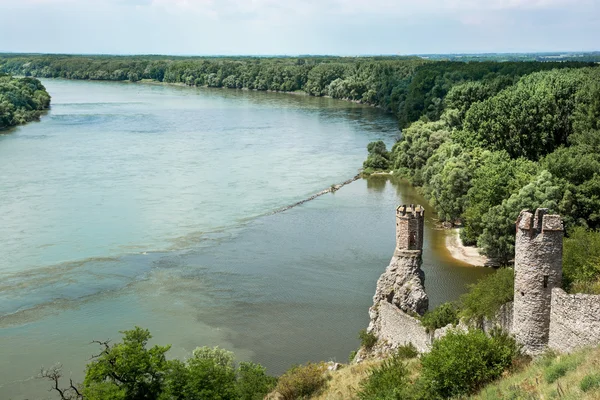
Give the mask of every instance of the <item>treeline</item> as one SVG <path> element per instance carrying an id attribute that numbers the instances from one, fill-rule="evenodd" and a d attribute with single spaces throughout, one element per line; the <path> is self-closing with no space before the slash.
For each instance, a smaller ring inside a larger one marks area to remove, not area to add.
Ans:
<path id="1" fill-rule="evenodd" d="M 15 78 L 11 76 L 0 73 L 0 130 L 13 126 L 25 123 L 39 118 L 42 112 L 49 107 L 51 98 L 44 87 L 39 80 L 32 78 Z"/>
<path id="2" fill-rule="evenodd" d="M 563 216 L 568 235 L 577 227 L 600 229 L 600 68 L 578 69 L 558 69 L 532 73 L 523 77 L 514 84 L 507 84 L 503 77 L 465 82 L 451 87 L 443 101 L 442 112 L 438 120 L 421 119 L 404 130 L 402 139 L 388 152 L 382 144 L 370 144 L 369 157 L 365 164 L 366 169 L 393 169 L 395 174 L 405 177 L 420 186 L 442 221 L 463 225 L 462 238 L 467 244 L 477 244 L 485 254 L 505 264 L 514 257 L 514 224 L 521 209 L 544 207 Z M 600 260 L 589 260 L 597 271 L 595 278 L 600 277 Z"/>
<path id="3" fill-rule="evenodd" d="M 570 67 L 575 68 L 590 64 L 559 62 L 475 62 L 471 63 L 449 62 L 432 62 L 416 57 L 292 57 L 271 58 L 249 57 L 194 58 L 151 56 L 78 56 L 56 55 L 17 55 L 5 54 L 0 56 L 0 71 L 17 75 L 52 78 L 123 81 L 135 82 L 145 80 L 199 86 L 292 92 L 302 91 L 314 96 L 328 96 L 377 106 L 396 115 L 402 128 L 424 115 L 431 120 L 438 120 L 444 108 L 443 100 L 448 92 L 454 85 L 468 81 L 494 82 L 498 90 L 513 84 L 522 76 L 536 71 Z"/>

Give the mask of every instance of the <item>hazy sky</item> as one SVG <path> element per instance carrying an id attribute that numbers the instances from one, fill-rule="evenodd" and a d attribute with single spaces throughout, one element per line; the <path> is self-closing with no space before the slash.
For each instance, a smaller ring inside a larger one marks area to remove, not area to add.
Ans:
<path id="1" fill-rule="evenodd" d="M 230 55 L 241 54 L 405 54 L 428 53 L 560 51 L 600 50 L 600 0 L 0 0 L 0 52 L 147 54 Z"/>

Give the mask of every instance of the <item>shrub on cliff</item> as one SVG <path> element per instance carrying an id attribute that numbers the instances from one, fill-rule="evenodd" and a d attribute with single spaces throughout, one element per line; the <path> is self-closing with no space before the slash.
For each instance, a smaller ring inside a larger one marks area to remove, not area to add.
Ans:
<path id="1" fill-rule="evenodd" d="M 409 399 L 414 398 L 413 394 L 413 390 L 409 380 L 409 373 L 401 355 L 397 354 L 387 359 L 379 366 L 372 369 L 368 378 L 361 383 L 358 398 L 362 400 L 392 400 Z"/>
<path id="2" fill-rule="evenodd" d="M 444 303 L 432 310 L 425 313 L 421 319 L 422 325 L 426 328 L 427 332 L 432 332 L 449 324 L 457 325 L 459 321 L 458 314 L 458 310 L 455 304 L 448 302 L 449 303 Z"/>
<path id="3" fill-rule="evenodd" d="M 369 350 L 376 344 L 378 339 L 376 335 L 366 331 L 368 330 L 362 330 L 360 331 L 358 336 L 361 342 L 361 346 Z"/>
<path id="4" fill-rule="evenodd" d="M 451 332 L 433 344 L 431 352 L 422 356 L 422 372 L 420 382 L 429 394 L 435 398 L 447 398 L 465 395 L 473 392 L 484 384 L 497 378 L 511 365 L 513 360 L 518 354 L 518 348 L 514 340 L 508 335 L 498 332 L 489 337 L 481 330 L 471 330 L 467 333 Z"/>
<path id="5" fill-rule="evenodd" d="M 326 368 L 324 364 L 319 364 L 307 363 L 309 364 L 294 367 L 289 370 L 280 377 L 275 390 L 280 395 L 282 400 L 294 400 L 307 398 L 317 393 L 324 387 L 327 380 L 325 374 Z"/>
<path id="6" fill-rule="evenodd" d="M 469 292 L 462 296 L 460 300 L 460 311 L 459 316 L 470 321 L 479 321 L 485 317 L 493 319 L 501 306 L 513 300 L 514 294 L 514 270 L 510 268 L 503 268 L 490 275 L 480 280 L 475 284 L 470 286 Z"/>

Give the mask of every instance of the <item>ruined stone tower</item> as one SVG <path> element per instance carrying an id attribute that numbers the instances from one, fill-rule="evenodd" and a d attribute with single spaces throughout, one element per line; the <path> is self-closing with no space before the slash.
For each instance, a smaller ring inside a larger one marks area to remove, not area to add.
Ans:
<path id="1" fill-rule="evenodd" d="M 558 215 L 547 215 L 548 209 L 537 209 L 534 214 L 526 210 L 521 212 L 516 223 L 515 264 L 513 332 L 518 343 L 522 344 L 524 353 L 534 355 L 543 352 L 548 342 L 549 336 L 552 288 L 561 287 L 562 277 L 562 253 L 563 229 L 562 218 Z"/>
<path id="2" fill-rule="evenodd" d="M 379 301 L 385 301 L 405 312 L 412 315 L 417 314 L 422 315 L 427 311 L 429 303 L 424 288 L 424 274 L 421 269 L 422 257 L 424 214 L 424 209 L 420 206 L 408 205 L 398 206 L 396 213 L 396 247 L 389 266 L 379 279 L 374 300 L 374 308 Z"/>
<path id="3" fill-rule="evenodd" d="M 420 206 L 409 205 L 411 206 L 402 205 L 397 208 L 396 213 L 396 249 L 401 250 L 422 251 L 423 243 L 424 211 L 424 209 Z"/>

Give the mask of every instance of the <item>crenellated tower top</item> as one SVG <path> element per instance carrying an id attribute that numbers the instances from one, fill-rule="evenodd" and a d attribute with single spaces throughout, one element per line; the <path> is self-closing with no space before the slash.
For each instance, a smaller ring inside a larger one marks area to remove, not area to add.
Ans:
<path id="1" fill-rule="evenodd" d="M 399 250 L 422 251 L 423 245 L 424 219 L 424 210 L 423 206 L 411 204 L 410 206 L 402 205 L 397 208 L 396 213 L 396 249 Z"/>

